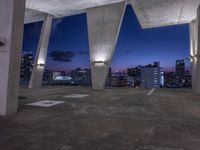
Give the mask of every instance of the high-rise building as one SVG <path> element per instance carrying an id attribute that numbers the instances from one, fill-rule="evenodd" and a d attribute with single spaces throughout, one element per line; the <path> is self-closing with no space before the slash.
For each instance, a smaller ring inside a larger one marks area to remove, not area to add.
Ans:
<path id="1" fill-rule="evenodd" d="M 192 86 L 192 82 L 191 79 L 192 81 L 191 72 L 187 70 L 186 72 L 185 70 L 184 84 L 183 86 L 186 87 L 191 87 Z"/>
<path id="2" fill-rule="evenodd" d="M 144 88 L 159 88 L 160 86 L 160 67 L 159 62 L 154 62 L 154 65 L 149 65 L 142 67 L 141 68 L 141 87 Z"/>
<path id="3" fill-rule="evenodd" d="M 71 70 L 71 75 L 73 82 L 75 82 L 77 84 L 85 86 L 91 85 L 92 81 L 91 80 L 91 69 L 84 69 L 78 68 L 76 69 L 72 71 Z"/>
<path id="4" fill-rule="evenodd" d="M 177 87 L 176 82 L 176 73 L 174 72 L 164 72 L 164 87 L 166 88 L 170 88 Z"/>
<path id="5" fill-rule="evenodd" d="M 132 68 L 127 69 L 127 75 L 130 77 L 134 77 L 134 86 L 139 87 L 141 83 L 141 66 L 136 66 L 138 67 Z"/>
<path id="6" fill-rule="evenodd" d="M 160 71 L 160 85 L 163 89 L 164 87 L 164 72 L 162 71 Z"/>
<path id="7" fill-rule="evenodd" d="M 183 85 L 185 74 L 185 64 L 184 60 L 176 60 L 176 68 L 175 66 L 176 70 L 176 80 L 177 84 L 181 87 Z"/>
<path id="8" fill-rule="evenodd" d="M 127 85 L 127 76 L 120 74 L 113 74 L 111 78 L 111 86 L 114 87 L 126 87 Z"/>
<path id="9" fill-rule="evenodd" d="M 21 66 L 20 73 L 20 77 L 22 81 L 29 81 L 30 79 L 33 67 L 33 62 L 34 64 L 33 60 L 33 56 L 32 52 L 23 52 L 21 56 Z"/>
<path id="10" fill-rule="evenodd" d="M 156 61 L 154 63 L 154 67 L 155 67 L 159 68 L 160 66 L 160 62 Z"/>
<path id="11" fill-rule="evenodd" d="M 52 84 L 53 78 L 53 71 L 51 70 L 46 70 L 45 68 L 44 72 L 42 85 L 43 84 L 47 84 L 45 85 Z"/>
<path id="12" fill-rule="evenodd" d="M 141 75 L 141 66 L 138 66 L 134 68 L 128 68 L 127 71 L 128 76 L 140 77 Z"/>

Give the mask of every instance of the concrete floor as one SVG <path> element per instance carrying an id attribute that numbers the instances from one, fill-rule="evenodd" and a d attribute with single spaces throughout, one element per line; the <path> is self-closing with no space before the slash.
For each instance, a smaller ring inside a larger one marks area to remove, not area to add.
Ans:
<path id="1" fill-rule="evenodd" d="M 200 96 L 193 94 L 190 90 L 176 89 L 165 89 L 155 90 L 151 96 L 147 96 L 149 90 L 145 90 L 128 88 L 123 88 L 107 89 L 103 91 L 94 91 L 88 88 L 82 87 L 45 87 L 39 90 L 34 90 L 20 89 L 19 113 L 11 117 L 0 117 L 0 150 L 200 150 Z M 66 102 L 66 103 L 47 108 L 28 106 L 27 103 L 34 102 L 47 99 L 50 100 L 61 100 Z M 71 93 L 76 94 L 88 94 L 91 96 L 79 99 L 67 98 L 62 97 Z"/>

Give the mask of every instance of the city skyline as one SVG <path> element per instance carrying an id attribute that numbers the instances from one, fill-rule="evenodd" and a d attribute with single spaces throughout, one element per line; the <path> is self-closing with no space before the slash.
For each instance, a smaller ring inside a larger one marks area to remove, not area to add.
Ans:
<path id="1" fill-rule="evenodd" d="M 127 6 L 119 36 L 112 63 L 111 67 L 115 70 L 123 70 L 140 65 L 146 65 L 151 63 L 154 61 L 160 61 L 161 67 L 167 70 L 172 70 L 174 67 L 177 59 L 184 59 L 189 57 L 189 29 L 188 24 L 165 27 L 148 29 L 141 29 L 138 21 L 131 7 Z M 68 71 L 74 69 L 78 67 L 85 68 L 90 68 L 89 57 L 89 48 L 87 32 L 87 25 L 86 14 L 82 14 L 53 20 L 53 24 L 48 51 L 47 61 L 46 68 L 53 70 L 63 70 Z M 41 22 L 25 25 L 24 40 L 23 47 L 23 51 L 33 51 L 34 54 L 36 50 L 42 24 Z M 60 51 L 60 54 L 64 54 L 67 58 L 63 60 L 59 58 L 53 60 L 51 54 L 56 51 Z M 189 61 L 186 59 L 186 68 L 188 69 L 190 65 Z"/>

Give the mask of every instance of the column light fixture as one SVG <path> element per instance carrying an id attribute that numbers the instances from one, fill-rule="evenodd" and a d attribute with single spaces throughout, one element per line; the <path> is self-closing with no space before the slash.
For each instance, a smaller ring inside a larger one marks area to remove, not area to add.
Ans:
<path id="1" fill-rule="evenodd" d="M 94 61 L 93 60 L 92 65 L 99 66 L 105 65 L 105 62 L 103 61 Z"/>
<path id="2" fill-rule="evenodd" d="M 44 67 L 46 65 L 41 63 L 36 65 L 39 67 Z"/>
<path id="3" fill-rule="evenodd" d="M 190 61 L 194 61 L 198 59 L 199 58 L 198 55 L 194 55 L 193 57 L 192 55 L 189 57 Z"/>

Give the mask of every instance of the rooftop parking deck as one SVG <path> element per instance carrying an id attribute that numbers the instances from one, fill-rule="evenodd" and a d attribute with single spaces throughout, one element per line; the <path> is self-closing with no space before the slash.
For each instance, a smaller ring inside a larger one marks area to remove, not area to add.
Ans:
<path id="1" fill-rule="evenodd" d="M 31 90 L 25 89 L 20 90 L 19 112 L 14 116 L 0 118 L 0 150 L 199 150 L 200 144 L 200 96 L 196 95 L 189 90 L 185 89 L 156 89 L 150 96 L 148 94 L 150 90 L 146 90 L 129 88 L 118 88 L 106 89 L 102 91 L 92 90 L 86 87 L 76 87 L 57 86 L 53 87 L 44 87 L 40 89 Z M 40 107 L 27 105 L 27 104 L 40 101 L 43 100 L 48 100 L 63 101 L 64 103 L 49 107 Z M 84 95 L 72 95 L 69 94 L 88 94 Z"/>

